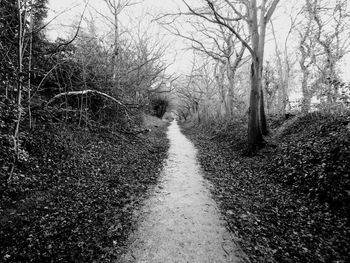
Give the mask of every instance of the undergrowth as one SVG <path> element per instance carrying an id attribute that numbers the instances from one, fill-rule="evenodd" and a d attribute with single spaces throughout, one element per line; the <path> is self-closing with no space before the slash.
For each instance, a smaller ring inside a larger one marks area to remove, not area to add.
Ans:
<path id="1" fill-rule="evenodd" d="M 268 144 L 255 157 L 247 157 L 243 155 L 246 138 L 246 127 L 243 120 L 233 122 L 220 127 L 202 129 L 188 124 L 183 125 L 184 131 L 194 142 L 199 149 L 199 160 L 205 172 L 205 177 L 215 186 L 212 191 L 227 221 L 228 226 L 237 237 L 239 243 L 252 262 L 349 262 L 350 227 L 349 222 L 349 143 L 350 133 L 348 113 L 338 114 L 312 113 L 287 122 L 281 118 L 271 117 L 269 121 L 272 132 L 271 136 L 283 126 L 283 131 L 272 145 Z"/>
<path id="2" fill-rule="evenodd" d="M 280 136 L 279 144 L 275 152 L 271 155 L 272 161 L 267 168 L 267 172 L 273 174 L 275 178 L 283 183 L 288 185 L 295 190 L 306 194 L 311 198 L 317 198 L 320 202 L 325 203 L 335 212 L 345 214 L 350 218 L 350 173 L 350 113 L 336 114 L 328 114 L 315 112 L 301 117 L 287 128 Z"/>
<path id="3" fill-rule="evenodd" d="M 134 135 L 124 135 L 107 131 L 94 131 L 72 125 L 49 122 L 44 125 L 39 125 L 28 133 L 21 146 L 28 155 L 18 163 L 11 182 L 7 184 L 2 180 L 0 192 L 1 197 L 0 208 L 0 262 L 110 262 L 117 259 L 133 226 L 131 223 L 132 213 L 144 197 L 148 188 L 157 183 L 158 175 L 167 152 L 168 142 L 165 136 L 166 125 L 152 127 L 152 131 L 146 134 Z"/>

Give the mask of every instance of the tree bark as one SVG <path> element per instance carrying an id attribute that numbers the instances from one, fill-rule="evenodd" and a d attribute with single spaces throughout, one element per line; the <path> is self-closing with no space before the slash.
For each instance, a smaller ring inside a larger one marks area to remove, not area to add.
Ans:
<path id="1" fill-rule="evenodd" d="M 260 69 L 259 62 L 258 58 L 254 58 L 251 67 L 251 81 L 250 104 L 249 110 L 248 129 L 248 153 L 251 154 L 255 152 L 263 141 L 263 137 L 261 123 L 261 109 L 260 102 L 261 86 Z"/>
<path id="2" fill-rule="evenodd" d="M 21 1 L 17 0 L 18 16 L 19 21 L 18 36 L 18 62 L 17 85 L 17 106 L 18 114 L 14 132 L 14 148 L 16 155 L 18 155 L 19 145 L 19 137 L 20 127 L 22 115 L 22 101 L 23 79 L 23 62 L 24 44 L 25 26 L 23 22 L 26 18 L 26 9 L 25 10 L 23 15 L 21 11 L 22 8 Z M 26 8 L 26 1 L 25 4 L 24 2 Z"/>
<path id="3" fill-rule="evenodd" d="M 307 68 L 301 63 L 302 73 L 303 71 L 302 82 L 302 94 L 303 96 L 302 101 L 301 112 L 305 114 L 309 112 L 311 107 L 311 99 L 312 95 L 311 92 L 308 87 L 308 82 L 309 72 Z"/>
<path id="4" fill-rule="evenodd" d="M 266 32 L 266 26 L 279 1 L 278 0 L 274 0 L 268 11 L 266 13 L 266 0 L 263 0 L 260 7 L 261 11 L 260 16 L 260 23 L 258 23 L 258 8 L 256 0 L 252 0 L 250 6 L 249 14 L 250 18 L 250 32 L 252 44 L 251 53 L 252 57 L 251 76 L 251 85 L 250 102 L 248 126 L 248 153 L 252 154 L 264 143 L 263 134 L 267 134 L 267 126 L 262 93 L 262 76 L 263 68 L 264 48 Z"/>
<path id="5" fill-rule="evenodd" d="M 268 131 L 266 117 L 264 103 L 264 96 L 262 86 L 260 90 L 261 91 L 260 98 L 260 105 L 259 103 L 260 109 L 260 115 L 261 131 L 263 135 L 268 135 L 269 132 Z M 261 81 L 260 82 L 261 84 Z"/>

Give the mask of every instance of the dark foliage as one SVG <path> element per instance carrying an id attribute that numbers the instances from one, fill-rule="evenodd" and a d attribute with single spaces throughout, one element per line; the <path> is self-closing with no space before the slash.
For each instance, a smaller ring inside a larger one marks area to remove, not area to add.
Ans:
<path id="1" fill-rule="evenodd" d="M 17 56 L 16 47 L 17 45 L 15 35 L 16 31 L 18 31 L 18 10 L 15 1 L 0 1 L 0 52 L 4 56 L 0 61 L 0 80 L 2 81 L 2 87 L 0 90 L 0 94 L 3 95 L 5 94 L 5 90 L 3 86 L 8 86 L 7 90 L 8 94 L 12 89 L 10 87 L 15 85 L 16 78 L 17 60 Z"/>
<path id="2" fill-rule="evenodd" d="M 278 128 L 284 123 L 287 118 L 286 117 L 281 115 L 282 114 L 277 114 L 275 115 L 271 115 L 267 116 L 267 120 L 269 125 L 269 129 L 274 130 Z M 289 115 L 288 120 L 290 117 Z"/>
<path id="3" fill-rule="evenodd" d="M 205 127 L 208 125 L 204 124 L 201 129 L 205 130 L 212 135 L 211 140 L 218 141 L 226 143 L 229 148 L 233 151 L 242 153 L 246 151 L 247 139 L 247 135 L 246 137 L 248 127 L 247 126 L 247 120 L 245 116 L 237 116 L 232 118 L 234 119 L 228 123 L 224 125 L 224 128 L 221 128 L 222 124 L 218 123 L 212 123 L 209 128 Z"/>
<path id="4" fill-rule="evenodd" d="M 0 62 L 0 79 L 3 85 L 0 90 L 0 94 L 3 95 L 7 94 L 8 97 L 13 98 L 15 97 L 19 71 L 18 58 L 18 45 L 19 23 L 19 18 L 18 9 L 16 1 L 0 1 L 0 51 L 3 56 Z M 45 57 L 46 53 L 46 45 L 48 44 L 43 35 L 43 20 L 46 16 L 47 12 L 47 0 L 39 0 L 29 4 L 28 2 L 26 8 L 27 16 L 25 21 L 24 18 L 24 13 L 22 10 L 22 21 L 25 32 L 26 43 L 25 47 L 29 47 L 29 39 L 31 36 L 32 42 L 32 49 L 29 53 L 29 48 L 23 50 L 23 82 L 27 83 L 30 74 L 34 85 L 37 84 L 42 80 L 41 71 L 47 71 L 46 68 L 52 66 Z M 33 14 L 33 26 L 30 28 L 29 14 Z M 28 71 L 29 67 L 29 60 L 30 54 L 31 52 L 31 71 Z"/>
<path id="5" fill-rule="evenodd" d="M 7 178 L 8 176 L 8 172 L 11 168 L 11 164 L 13 164 L 15 154 L 13 150 L 13 145 L 12 132 L 14 128 L 16 119 L 17 108 L 15 104 L 12 100 L 8 99 L 5 97 L 0 95 L 0 155 L 0 188 L 5 187 Z"/>
<path id="6" fill-rule="evenodd" d="M 162 118 L 165 113 L 166 112 L 169 105 L 169 101 L 167 98 L 161 97 L 157 97 L 152 99 L 151 98 L 151 103 L 153 111 L 154 111 L 154 115 L 158 117 L 158 118 Z"/>
<path id="7" fill-rule="evenodd" d="M 110 262 L 118 258 L 127 236 L 132 227 L 132 213 L 144 197 L 148 188 L 156 183 L 163 159 L 165 158 L 168 146 L 164 131 L 165 127 L 152 129 L 153 131 L 145 135 L 131 136 L 114 133 L 109 130 L 96 132 L 66 124 L 46 122 L 39 125 L 26 136 L 23 147 L 28 156 L 17 167 L 11 184 L 0 189 L 1 200 L 0 205 L 0 262 Z"/>
<path id="8" fill-rule="evenodd" d="M 349 176 L 350 166 L 350 114 L 337 115 L 316 113 L 312 113 L 300 118 L 285 130 L 280 137 L 282 138 L 269 166 L 267 171 L 274 174 L 278 180 L 290 186 L 297 191 L 300 191 L 306 194 L 311 198 L 317 197 L 321 202 L 326 203 L 336 212 L 345 213 L 349 213 L 350 209 L 350 180 Z"/>

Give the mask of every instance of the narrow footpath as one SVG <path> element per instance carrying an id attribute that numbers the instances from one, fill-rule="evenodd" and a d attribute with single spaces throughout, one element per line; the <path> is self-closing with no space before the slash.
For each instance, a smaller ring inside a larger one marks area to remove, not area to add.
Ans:
<path id="1" fill-rule="evenodd" d="M 168 137 L 170 141 L 170 149 L 161 176 L 160 182 L 143 206 L 142 211 L 139 211 L 138 218 L 140 218 L 137 230 L 131 237 L 129 249 L 122 258 L 122 263 L 133 262 L 166 263 L 171 262 L 209 263 L 222 262 L 246 262 L 244 255 L 234 241 L 234 236 L 225 228 L 223 219 L 216 204 L 211 197 L 209 189 L 209 183 L 203 179 L 201 168 L 196 159 L 196 150 L 192 143 L 182 134 L 177 123 L 173 121 L 168 130 Z"/>

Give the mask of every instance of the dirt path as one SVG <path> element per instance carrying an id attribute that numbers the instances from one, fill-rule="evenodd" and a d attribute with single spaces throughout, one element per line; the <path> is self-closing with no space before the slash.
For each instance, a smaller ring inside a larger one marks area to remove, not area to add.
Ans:
<path id="1" fill-rule="evenodd" d="M 189 262 L 193 263 L 216 262 L 243 262 L 242 254 L 237 246 L 233 241 L 233 237 L 223 225 L 217 206 L 210 196 L 209 185 L 202 177 L 200 167 L 196 160 L 196 150 L 193 145 L 181 132 L 175 120 L 169 127 L 168 136 L 170 140 L 170 146 L 168 158 L 163 169 L 161 181 L 145 204 L 139 216 L 141 219 L 137 230 L 131 238 L 131 244 L 127 253 L 123 257 L 122 262 L 163 262 Z"/>

